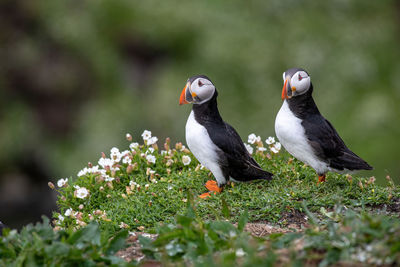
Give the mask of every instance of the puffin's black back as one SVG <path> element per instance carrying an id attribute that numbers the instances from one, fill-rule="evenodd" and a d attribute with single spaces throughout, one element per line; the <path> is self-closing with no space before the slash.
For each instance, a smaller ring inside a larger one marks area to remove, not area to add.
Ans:
<path id="1" fill-rule="evenodd" d="M 311 84 L 309 90 L 304 94 L 286 100 L 288 103 L 290 109 L 295 115 L 297 117 L 303 121 L 301 123 L 305 131 L 305 134 L 316 155 L 323 161 L 329 163 L 329 166 L 335 169 L 340 170 L 348 169 L 349 170 L 371 170 L 372 168 L 369 164 L 359 157 L 349 149 L 347 147 L 330 122 L 321 115 L 312 97 L 313 85 Z"/>
<path id="2" fill-rule="evenodd" d="M 213 97 L 208 101 L 200 105 L 196 104 L 193 105 L 193 110 L 196 121 L 205 127 L 212 141 L 222 152 L 219 153 L 219 163 L 224 174 L 228 178 L 229 176 L 240 181 L 248 181 L 256 179 L 272 179 L 272 174 L 266 171 L 264 171 L 250 155 L 244 145 L 239 135 L 233 127 L 223 121 L 219 113 L 216 101 L 218 94 L 216 89 Z"/>

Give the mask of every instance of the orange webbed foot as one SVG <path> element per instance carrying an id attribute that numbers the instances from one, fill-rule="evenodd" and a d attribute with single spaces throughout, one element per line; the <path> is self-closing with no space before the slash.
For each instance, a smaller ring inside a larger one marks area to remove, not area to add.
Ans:
<path id="1" fill-rule="evenodd" d="M 204 193 L 200 195 L 199 194 L 199 198 L 205 199 L 206 198 L 210 196 L 210 194 L 211 193 L 208 192 Z"/>
<path id="2" fill-rule="evenodd" d="M 214 192 L 207 192 L 200 195 L 199 194 L 199 198 L 206 199 L 204 198 L 210 197 L 212 193 L 215 195 L 217 193 L 213 191 Z"/>
<path id="3" fill-rule="evenodd" d="M 218 185 L 216 181 L 212 180 L 208 180 L 205 185 L 205 187 L 211 192 L 208 192 L 204 193 L 198 196 L 203 199 L 204 199 L 211 196 L 212 194 L 216 195 L 216 194 L 221 192 L 222 190 L 222 188 L 218 187 Z"/>
<path id="4" fill-rule="evenodd" d="M 318 180 L 317 184 L 319 184 L 325 182 L 326 182 L 326 175 L 324 174 L 325 175 L 320 175 L 318 176 Z"/>
<path id="5" fill-rule="evenodd" d="M 218 193 L 222 191 L 222 188 L 218 187 L 218 185 L 216 181 L 212 180 L 208 180 L 205 185 L 205 186 L 209 191 L 214 192 L 218 192 Z"/>

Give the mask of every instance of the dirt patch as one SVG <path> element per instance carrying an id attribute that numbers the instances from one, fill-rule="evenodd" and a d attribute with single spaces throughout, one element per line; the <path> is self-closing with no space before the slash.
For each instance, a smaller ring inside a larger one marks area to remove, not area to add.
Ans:
<path id="1" fill-rule="evenodd" d="M 260 237 L 266 236 L 273 233 L 283 233 L 292 232 L 297 230 L 301 230 L 296 226 L 298 225 L 291 225 L 291 226 L 286 228 L 286 227 L 283 228 L 279 226 L 276 226 L 264 223 L 249 223 L 245 226 L 244 230 L 251 233 L 253 236 Z"/>
<path id="2" fill-rule="evenodd" d="M 245 231 L 249 232 L 254 236 L 260 237 L 268 235 L 274 233 L 282 233 L 302 231 L 305 228 L 309 228 L 308 218 L 305 213 L 302 213 L 298 211 L 292 211 L 294 212 L 289 212 L 282 214 L 282 218 L 279 225 L 270 224 L 270 223 L 266 221 L 262 221 L 247 223 L 245 227 Z"/>
<path id="3" fill-rule="evenodd" d="M 117 252 L 116 256 L 120 257 L 129 262 L 133 260 L 139 261 L 143 259 L 145 257 L 142 252 L 140 244 L 138 238 L 140 236 L 142 236 L 150 238 L 154 240 L 157 238 L 157 234 L 151 234 L 140 232 L 135 232 L 128 237 L 127 240 L 128 247 L 124 249 Z M 155 261 L 146 261 L 140 266 L 161 266 L 161 264 Z"/>
<path id="4" fill-rule="evenodd" d="M 389 204 L 370 205 L 371 210 L 379 211 L 379 210 L 388 212 L 389 214 L 393 215 L 397 215 L 400 217 L 399 212 L 400 214 L 400 198 L 393 198 Z"/>

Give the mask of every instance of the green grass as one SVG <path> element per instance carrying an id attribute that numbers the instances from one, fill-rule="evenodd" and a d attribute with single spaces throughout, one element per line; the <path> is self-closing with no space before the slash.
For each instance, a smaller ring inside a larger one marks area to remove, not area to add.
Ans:
<path id="1" fill-rule="evenodd" d="M 205 181 L 213 177 L 208 170 L 201 168 L 192 154 L 186 149 L 181 149 L 181 143 L 174 148 L 169 149 L 169 143 L 163 145 L 171 154 L 160 155 L 156 145 L 152 145 L 156 159 L 156 164 L 148 163 L 143 153 L 147 152 L 150 146 L 142 145 L 135 149 L 131 157 L 132 161 L 131 165 L 118 163 L 119 170 L 114 172 L 108 170 L 107 173 L 115 179 L 106 183 L 100 174 L 89 174 L 75 179 L 59 189 L 58 203 L 62 216 L 69 207 L 74 215 L 55 222 L 61 228 L 78 227 L 86 224 L 93 220 L 98 221 L 102 227 L 112 232 L 124 227 L 132 231 L 137 230 L 152 232 L 157 224 L 173 222 L 175 215 L 184 213 L 188 195 L 199 195 L 207 191 L 204 186 Z M 389 180 L 387 186 L 376 185 L 373 178 L 341 175 L 333 173 L 328 174 L 326 183 L 318 185 L 315 171 L 289 156 L 286 152 L 274 154 L 268 150 L 262 153 L 258 152 L 254 156 L 263 168 L 275 174 L 273 181 L 256 181 L 248 183 L 236 183 L 226 186 L 222 193 L 205 199 L 193 198 L 197 214 L 204 219 L 210 219 L 227 217 L 225 206 L 229 209 L 229 220 L 235 223 L 244 211 L 248 210 L 249 221 L 267 221 L 275 223 L 286 223 L 282 219 L 285 214 L 295 211 L 304 212 L 303 204 L 305 200 L 311 212 L 318 212 L 322 207 L 328 210 L 338 204 L 353 208 L 361 208 L 390 204 L 392 200 L 400 197 L 400 189 Z M 90 193 L 84 200 L 73 195 L 76 185 L 87 188 Z M 189 156 L 192 160 L 186 167 L 182 162 L 182 156 Z M 130 181 L 137 183 L 140 187 L 130 187 Z M 53 218 L 58 219 L 59 213 L 55 212 Z M 150 168 L 156 172 L 150 174 Z M 258 143 L 254 147 L 262 145 Z"/>
<path id="2" fill-rule="evenodd" d="M 113 148 L 111 158 L 116 158 L 112 165 L 80 176 L 58 185 L 60 213 L 54 212 L 54 229 L 46 219 L 41 223 L 24 227 L 21 232 L 5 230 L 0 240 L 0 266 L 25 266 L 32 265 L 69 266 L 79 264 L 83 266 L 137 266 L 137 262 L 128 263 L 115 256 L 116 251 L 124 247 L 128 231 L 140 231 L 157 233 L 157 240 L 151 240 L 140 235 L 139 240 L 145 257 L 143 261 L 155 260 L 169 266 L 243 266 L 306 265 L 356 264 L 395 265 L 400 262 L 400 221 L 389 213 L 399 208 L 400 190 L 388 177 L 386 186 L 376 185 L 374 177 L 359 177 L 329 173 L 326 183 L 317 185 L 315 171 L 290 157 L 286 152 L 272 153 L 271 146 L 263 153 L 256 148 L 264 146 L 260 140 L 253 145 L 257 153 L 253 156 L 264 168 L 275 174 L 273 181 L 257 181 L 249 183 L 229 184 L 222 193 L 203 199 L 197 196 L 207 191 L 203 184 L 211 177 L 209 171 L 202 169 L 191 153 L 179 143 L 171 150 L 168 139 L 164 145 L 164 152 L 160 154 L 156 143 L 150 146 L 143 144 L 125 153 L 129 156 L 129 160 L 121 161 L 120 152 Z M 308 217 L 308 227 L 299 232 L 272 234 L 260 239 L 243 230 L 248 221 L 265 221 L 282 224 L 286 224 L 287 215 L 296 212 Z M 106 162 L 104 153 L 101 161 Z M 50 188 L 55 188 L 53 184 L 49 183 Z"/>

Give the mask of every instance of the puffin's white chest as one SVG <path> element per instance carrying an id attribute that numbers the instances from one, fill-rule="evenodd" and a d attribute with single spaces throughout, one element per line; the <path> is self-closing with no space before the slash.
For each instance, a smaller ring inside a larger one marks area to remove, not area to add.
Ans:
<path id="1" fill-rule="evenodd" d="M 297 118 L 290 109 L 286 100 L 285 100 L 280 110 L 277 115 L 275 123 L 275 131 L 278 138 L 281 143 L 290 154 L 301 161 L 309 165 L 316 170 L 319 175 L 328 171 L 328 164 L 322 161 L 317 158 L 305 135 L 305 131 L 301 123 L 301 119 Z"/>
<path id="2" fill-rule="evenodd" d="M 193 154 L 199 161 L 203 165 L 211 171 L 217 180 L 220 185 L 226 183 L 226 180 L 222 172 L 218 163 L 219 158 L 217 153 L 220 149 L 214 144 L 209 136 L 207 131 L 205 127 L 198 123 L 195 119 L 193 111 L 190 114 L 186 124 L 186 141 L 189 148 Z"/>

